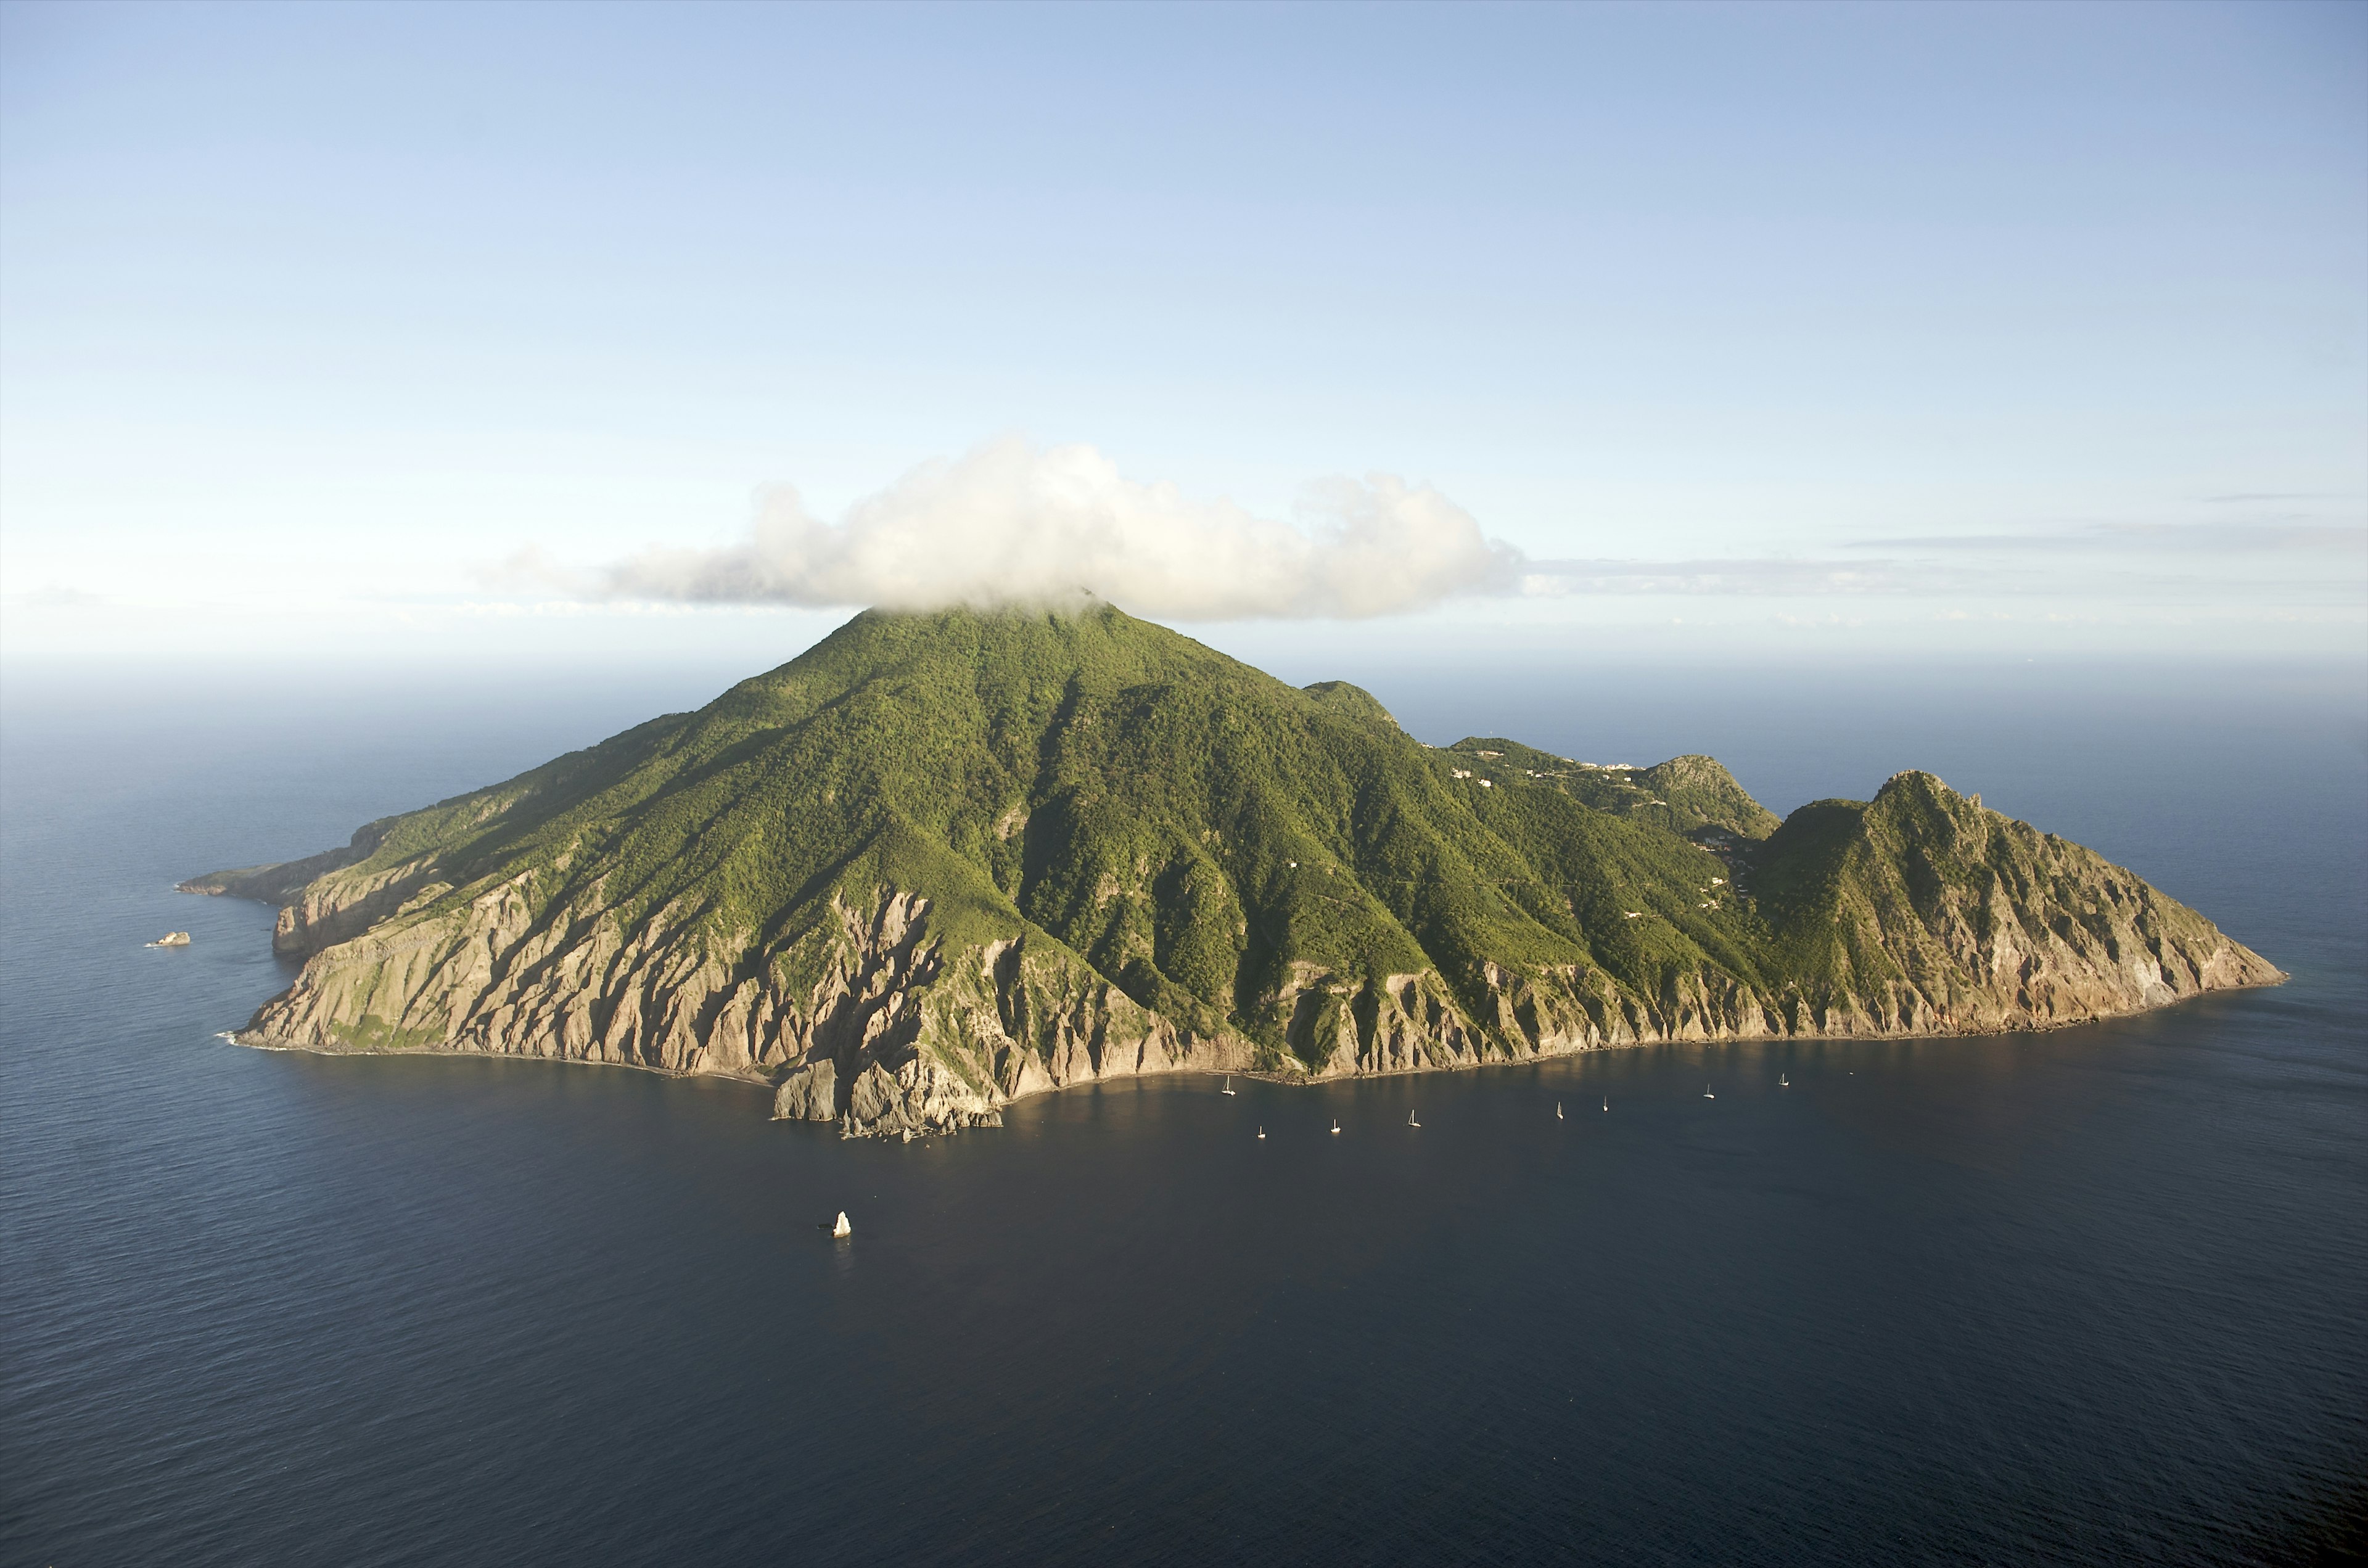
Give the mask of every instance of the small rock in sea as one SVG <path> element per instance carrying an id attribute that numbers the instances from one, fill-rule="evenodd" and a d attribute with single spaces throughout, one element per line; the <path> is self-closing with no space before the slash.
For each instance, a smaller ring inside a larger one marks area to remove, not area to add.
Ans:
<path id="1" fill-rule="evenodd" d="M 172 931 L 147 946 L 157 948 L 183 947 L 190 945 L 191 937 L 188 931 Z"/>

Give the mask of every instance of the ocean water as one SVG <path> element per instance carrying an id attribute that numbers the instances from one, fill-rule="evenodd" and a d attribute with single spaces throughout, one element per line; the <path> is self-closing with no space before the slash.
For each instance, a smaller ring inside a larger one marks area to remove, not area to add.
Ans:
<path id="1" fill-rule="evenodd" d="M 2138 869 L 2294 972 L 2292 983 L 2092 1028 L 1991 1040 L 1639 1050 L 1526 1067 L 1298 1090 L 1180 1077 L 1034 1098 L 995 1131 L 905 1147 L 769 1122 L 760 1091 L 616 1070 L 462 1059 L 326 1059 L 247 1051 L 218 1039 L 284 983 L 263 906 L 173 894 L 177 877 L 324 848 L 365 820 L 491 780 L 722 686 L 713 675 L 511 682 L 495 691 L 14 680 L 0 723 L 0 1555 L 23 1563 L 1008 1562 L 2278 1562 L 2360 1539 L 2368 1429 L 2368 729 L 2355 672 L 1631 672 L 1563 669 L 1494 679 L 1383 672 L 1366 680 L 1426 740 L 1503 732 L 1596 761 L 1711 750 L 1778 810 L 1918 766 Z M 140 945 L 175 926 L 196 934 L 183 951 Z M 818 1228 L 844 1208 L 857 1234 L 836 1244 Z"/>

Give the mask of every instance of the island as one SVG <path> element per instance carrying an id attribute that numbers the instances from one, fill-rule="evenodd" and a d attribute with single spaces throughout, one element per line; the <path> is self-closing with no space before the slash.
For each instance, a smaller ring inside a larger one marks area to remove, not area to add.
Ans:
<path id="1" fill-rule="evenodd" d="M 1297 1082 L 1478 1066 L 1655 1042 L 1994 1033 L 2083 1023 L 2285 978 L 2272 965 L 2131 872 L 1911 770 L 1889 778 L 1869 801 L 1820 800 L 1778 821 L 1707 756 L 1643 766 L 1585 763 L 1492 736 L 1436 749 L 1409 737 L 1370 693 L 1341 681 L 1296 688 L 1169 630 L 1095 603 L 1077 609 L 862 613 L 801 656 L 690 712 L 664 716 L 497 785 L 363 826 L 346 846 L 297 861 L 194 877 L 182 889 L 279 904 L 272 946 L 302 968 L 234 1037 L 252 1045 L 326 1052 L 472 1051 L 743 1078 L 770 1086 L 778 1117 L 834 1123 L 848 1136 L 916 1134 L 996 1124 L 1012 1100 L 1072 1085 L 1152 1073 L 1227 1073 Z"/>

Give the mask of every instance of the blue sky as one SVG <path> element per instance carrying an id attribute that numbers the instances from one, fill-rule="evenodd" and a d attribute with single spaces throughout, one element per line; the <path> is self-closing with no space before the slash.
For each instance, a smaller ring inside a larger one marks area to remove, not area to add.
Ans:
<path id="1" fill-rule="evenodd" d="M 1395 475 L 1521 560 L 1513 577 L 1372 619 L 1191 622 L 1240 651 L 1548 648 L 1646 656 L 2368 655 L 2368 6 L 988 8 L 0 6 L 0 651 L 20 658 L 256 653 L 255 626 L 355 659 L 779 656 L 843 612 L 620 597 L 620 562 L 740 558 L 767 486 L 793 485 L 814 540 L 932 460 L 1087 447 L 1128 486 L 1174 487 L 1139 526 L 1321 526 L 1310 483 Z"/>

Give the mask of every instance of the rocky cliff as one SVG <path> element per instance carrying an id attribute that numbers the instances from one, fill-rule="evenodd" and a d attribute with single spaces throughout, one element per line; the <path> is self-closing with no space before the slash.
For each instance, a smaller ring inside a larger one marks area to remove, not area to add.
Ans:
<path id="1" fill-rule="evenodd" d="M 275 948 L 306 960 L 293 985 L 259 1009 L 242 1040 L 319 1051 L 468 1051 L 733 1075 L 772 1085 L 777 1114 L 887 1135 L 993 1124 L 1013 1098 L 1087 1080 L 1175 1071 L 1255 1073 L 1298 1080 L 1464 1066 L 1661 1040 L 1993 1031 L 2076 1023 L 2281 978 L 2271 966 L 2133 874 L 1909 772 L 1864 802 L 1819 801 L 1779 825 L 1708 757 L 1621 772 L 1497 742 L 1423 748 L 1354 687 L 1289 687 L 1163 630 L 1105 609 L 1076 615 L 862 616 L 806 655 L 689 715 L 669 716 L 494 788 L 363 828 L 345 850 L 193 880 L 184 889 L 279 903 Z"/>

